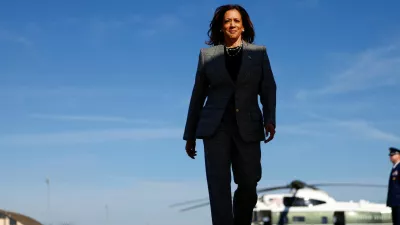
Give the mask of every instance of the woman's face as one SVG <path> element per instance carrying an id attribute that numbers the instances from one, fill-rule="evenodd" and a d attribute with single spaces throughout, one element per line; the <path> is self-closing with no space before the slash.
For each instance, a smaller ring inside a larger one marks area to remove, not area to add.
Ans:
<path id="1" fill-rule="evenodd" d="M 242 19 L 241 15 L 239 11 L 235 9 L 231 9 L 233 10 L 228 10 L 225 14 L 223 20 L 222 31 L 224 34 L 225 38 L 228 38 L 234 40 L 241 38 L 242 33 L 244 30 Z"/>

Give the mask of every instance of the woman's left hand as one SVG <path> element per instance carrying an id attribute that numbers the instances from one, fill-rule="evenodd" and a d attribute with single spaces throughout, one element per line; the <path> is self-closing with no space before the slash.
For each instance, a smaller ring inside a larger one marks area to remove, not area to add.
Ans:
<path id="1" fill-rule="evenodd" d="M 268 143 L 269 142 L 274 138 L 275 132 L 275 126 L 273 124 L 269 124 L 265 126 L 266 137 L 267 135 L 268 139 L 264 140 L 264 143 Z"/>

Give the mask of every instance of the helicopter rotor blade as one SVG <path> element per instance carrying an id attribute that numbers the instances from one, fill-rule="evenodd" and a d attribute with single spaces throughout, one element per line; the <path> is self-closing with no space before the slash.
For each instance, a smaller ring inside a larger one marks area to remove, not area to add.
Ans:
<path id="1" fill-rule="evenodd" d="M 263 192 L 265 192 L 277 190 L 291 188 L 291 186 L 289 185 L 284 185 L 286 186 L 281 186 L 266 188 L 261 189 L 257 190 L 258 193 Z M 180 210 L 181 212 L 190 210 L 198 208 L 209 205 L 211 203 L 207 202 L 205 203 L 203 203 L 186 208 Z M 177 203 L 172 206 L 176 206 L 179 205 L 188 204 L 194 202 L 196 202 L 202 200 L 207 200 L 205 199 L 195 199 L 197 200 L 193 200 L 180 203 Z"/>
<path id="2" fill-rule="evenodd" d="M 289 184 L 282 186 L 278 186 L 266 188 L 258 189 L 257 192 L 265 192 L 277 190 L 284 189 L 294 189 L 296 190 L 301 189 L 308 186 L 305 182 L 298 180 L 294 180 Z"/>
<path id="3" fill-rule="evenodd" d="M 314 185 L 307 185 L 307 187 L 312 189 L 315 190 L 320 190 L 320 188 L 319 188 Z"/>
<path id="4" fill-rule="evenodd" d="M 291 188 L 290 185 L 284 185 L 286 186 L 281 186 L 266 188 L 258 189 L 257 192 L 259 193 L 273 191 L 282 189 L 286 189 Z"/>
<path id="5" fill-rule="evenodd" d="M 306 187 L 310 188 L 314 190 L 320 190 L 319 186 L 320 187 L 325 187 L 332 186 L 339 187 L 339 186 L 346 187 L 344 186 L 351 187 L 380 187 L 384 188 L 388 186 L 386 185 L 375 184 L 351 183 L 317 183 L 315 184 L 306 184 Z"/>
<path id="6" fill-rule="evenodd" d="M 196 199 L 183 202 L 181 202 L 170 205 L 171 209 L 173 207 L 189 204 L 199 202 L 209 200 L 208 196 L 207 198 Z"/>
<path id="7" fill-rule="evenodd" d="M 317 184 L 313 184 L 309 186 L 313 186 L 315 187 L 319 186 L 346 186 L 363 187 L 387 187 L 387 185 L 373 184 L 354 183 L 321 183 Z"/>
<path id="8" fill-rule="evenodd" d="M 211 203 L 208 202 L 204 203 L 193 206 L 179 210 L 182 212 L 187 211 L 198 208 L 206 206 L 210 204 Z"/>
<path id="9" fill-rule="evenodd" d="M 328 186 L 346 186 L 365 187 L 387 187 L 387 185 L 372 184 L 352 183 L 324 183 L 308 184 L 304 182 L 297 180 L 290 182 L 290 184 L 283 186 L 272 187 L 259 189 L 256 191 L 259 193 L 272 191 L 282 189 L 297 189 L 295 190 L 301 189 L 306 187 L 309 188 L 316 190 L 320 190 L 321 189 L 317 187 Z"/>
<path id="10" fill-rule="evenodd" d="M 170 205 L 171 209 L 173 207 L 180 206 L 193 203 L 209 200 L 209 198 L 203 198 L 201 199 L 196 199 L 183 202 L 181 202 Z M 257 190 L 258 193 L 271 191 L 290 188 L 292 187 L 289 185 L 284 185 L 286 186 L 281 186 L 266 188 L 264 188 Z M 210 203 L 208 202 L 209 203 L 204 203 L 187 208 L 180 210 L 181 211 L 185 211 L 189 210 L 193 208 L 201 207 L 202 206 L 207 205 Z"/>

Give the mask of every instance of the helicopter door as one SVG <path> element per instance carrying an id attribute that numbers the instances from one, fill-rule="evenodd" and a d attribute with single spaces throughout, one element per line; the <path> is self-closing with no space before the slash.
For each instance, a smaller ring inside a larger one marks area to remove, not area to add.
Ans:
<path id="1" fill-rule="evenodd" d="M 345 215 L 343 211 L 338 212 L 337 210 L 335 213 L 334 211 L 334 215 L 333 220 L 334 225 L 345 225 Z"/>

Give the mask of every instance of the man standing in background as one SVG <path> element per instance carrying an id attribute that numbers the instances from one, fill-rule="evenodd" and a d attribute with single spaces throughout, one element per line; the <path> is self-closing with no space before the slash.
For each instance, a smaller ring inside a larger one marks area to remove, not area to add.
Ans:
<path id="1" fill-rule="evenodd" d="M 400 180 L 399 182 L 400 176 L 400 150 L 396 148 L 392 147 L 390 148 L 389 149 L 389 153 L 390 159 L 393 164 L 393 165 L 389 179 L 388 189 L 387 202 L 387 206 L 392 208 L 392 217 L 393 225 L 400 225 Z"/>

